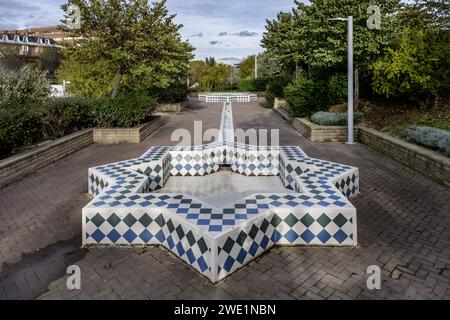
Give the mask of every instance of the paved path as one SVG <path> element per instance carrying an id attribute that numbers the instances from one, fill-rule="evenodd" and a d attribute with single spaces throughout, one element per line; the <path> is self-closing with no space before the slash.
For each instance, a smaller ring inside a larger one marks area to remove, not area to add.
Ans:
<path id="1" fill-rule="evenodd" d="M 450 192 L 436 183 L 361 145 L 349 146 L 337 143 L 312 144 L 300 135 L 271 110 L 254 104 L 233 104 L 235 128 L 280 128 L 281 144 L 299 145 L 311 156 L 348 164 L 360 167 L 362 195 L 352 200 L 358 211 L 358 237 L 361 244 L 356 248 L 275 248 L 215 286 L 162 248 L 93 248 L 86 250 L 79 250 L 80 221 L 81 209 L 88 200 L 85 194 L 87 187 L 86 175 L 88 167 L 141 155 L 150 145 L 173 145 L 169 138 L 174 129 L 185 128 L 192 132 L 194 120 L 203 120 L 203 129 L 219 127 L 221 104 L 195 104 L 188 110 L 170 119 L 164 127 L 146 143 L 135 145 L 92 145 L 48 167 L 29 177 L 0 190 L 0 260 L 4 263 L 0 272 L 0 298 L 79 299 L 110 299 L 119 298 L 152 299 L 169 298 L 206 299 L 235 298 L 264 299 L 384 299 L 415 298 L 437 299 L 450 298 Z M 82 271 L 82 290 L 69 291 L 66 287 L 65 266 L 76 263 Z M 382 291 L 369 291 L 366 286 L 366 270 L 369 265 L 378 265 L 382 270 Z"/>

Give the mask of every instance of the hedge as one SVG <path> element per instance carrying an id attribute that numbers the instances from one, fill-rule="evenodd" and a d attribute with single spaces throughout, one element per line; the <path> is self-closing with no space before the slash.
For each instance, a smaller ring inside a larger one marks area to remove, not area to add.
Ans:
<path id="1" fill-rule="evenodd" d="M 39 141 L 58 138 L 75 131 L 91 126 L 104 127 L 132 127 L 144 122 L 150 117 L 157 105 L 157 100 L 154 96 L 138 95 L 124 95 L 114 98 L 96 98 L 92 99 L 68 98 L 50 99 L 45 104 L 39 105 L 18 106 L 14 108 L 0 108 L 0 158 L 4 158 L 23 147 Z"/>
<path id="2" fill-rule="evenodd" d="M 42 136 L 42 128 L 39 119 L 34 112 L 27 108 L 22 107 L 14 109 L 0 109 L 0 159 L 8 156 L 15 150 L 21 147 L 41 140 Z"/>
<path id="3" fill-rule="evenodd" d="M 157 105 L 157 99 L 151 96 L 137 95 L 129 96 L 125 95 L 114 98 L 100 98 L 91 100 L 90 103 L 91 115 L 95 126 L 100 127 L 133 127 L 145 121 L 155 109 Z"/>

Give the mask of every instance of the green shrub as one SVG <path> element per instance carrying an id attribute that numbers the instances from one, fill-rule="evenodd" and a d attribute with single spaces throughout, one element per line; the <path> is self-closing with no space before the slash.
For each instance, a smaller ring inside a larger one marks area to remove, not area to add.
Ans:
<path id="1" fill-rule="evenodd" d="M 38 141 L 42 138 L 41 129 L 41 124 L 38 117 L 28 108 L 21 107 L 5 109 L 0 109 L 0 159 L 10 155 L 14 151 L 21 147 L 32 143 Z"/>
<path id="2" fill-rule="evenodd" d="M 347 113 L 342 113 L 322 112 L 317 112 L 311 116 L 311 121 L 316 124 L 324 126 L 346 126 L 347 124 L 348 117 Z M 354 119 L 355 123 L 356 123 L 360 121 L 363 115 L 361 112 L 356 111 L 355 113 L 354 111 Z"/>
<path id="3" fill-rule="evenodd" d="M 289 105 L 294 116 L 299 117 L 309 116 L 315 112 L 325 110 L 327 106 L 327 98 L 324 99 L 326 88 L 326 84 L 321 80 L 306 73 L 303 73 L 296 76 L 290 84 L 285 88 L 284 93 L 285 98 Z"/>
<path id="4" fill-rule="evenodd" d="M 429 148 L 436 149 L 441 151 L 450 157 L 450 131 L 429 127 L 410 127 L 405 130 L 406 137 L 407 141 L 424 146 Z"/>
<path id="5" fill-rule="evenodd" d="M 333 74 L 328 80 L 327 87 L 327 91 L 328 105 L 331 106 L 337 104 L 344 103 L 347 99 L 348 91 L 347 76 L 340 74 Z"/>
<path id="6" fill-rule="evenodd" d="M 48 139 L 58 138 L 70 133 L 92 125 L 92 122 L 90 114 L 90 100 L 81 98 L 56 98 L 48 100 L 48 102 L 35 108 L 37 114 L 42 124 L 44 137 Z"/>
<path id="7" fill-rule="evenodd" d="M 157 105 L 157 100 L 155 97 L 143 95 L 124 95 L 114 98 L 99 98 L 90 100 L 91 106 L 91 115 L 95 126 L 100 127 L 132 127 L 144 122 L 151 114 L 155 109 Z"/>
<path id="8" fill-rule="evenodd" d="M 242 79 L 238 80 L 237 85 L 239 91 L 248 92 L 262 92 L 266 90 L 266 85 L 270 82 L 272 78 L 270 77 L 259 77 L 261 78 L 253 79 Z"/>
<path id="9" fill-rule="evenodd" d="M 147 90 L 145 94 L 157 97 L 159 103 L 175 103 L 184 101 L 187 97 L 188 92 L 188 88 L 184 84 L 178 83 L 180 84 L 175 84 L 167 88 L 152 88 Z"/>
<path id="10" fill-rule="evenodd" d="M 26 104 L 35 103 L 43 103 L 48 97 L 50 93 L 50 84 L 46 72 L 39 71 L 29 65 L 26 65 L 17 70 L 10 70 L 0 66 L 0 108 L 15 108 Z"/>
<path id="11" fill-rule="evenodd" d="M 266 86 L 265 97 L 271 106 L 273 106 L 275 98 L 284 98 L 284 89 L 289 83 L 292 79 L 292 78 L 288 76 L 281 75 L 279 76 L 275 76 L 271 78 L 268 82 Z"/>

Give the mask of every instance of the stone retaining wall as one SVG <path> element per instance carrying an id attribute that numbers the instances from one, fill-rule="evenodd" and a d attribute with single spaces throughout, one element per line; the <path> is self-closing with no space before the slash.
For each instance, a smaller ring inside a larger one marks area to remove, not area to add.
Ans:
<path id="1" fill-rule="evenodd" d="M 291 125 L 295 128 L 306 137 L 313 142 L 343 142 L 347 141 L 347 127 L 339 126 L 323 126 L 317 125 L 311 122 L 304 118 L 293 118 L 291 121 Z M 356 127 L 354 131 L 355 139 L 358 139 L 359 129 Z"/>
<path id="2" fill-rule="evenodd" d="M 93 133 L 92 129 L 88 129 L 64 137 L 40 146 L 34 149 L 0 161 L 0 188 L 17 179 L 20 179 L 64 157 L 93 143 Z"/>
<path id="3" fill-rule="evenodd" d="M 390 136 L 370 128 L 360 127 L 360 137 L 359 141 L 396 160 L 416 171 L 428 177 L 445 186 L 450 188 L 450 158 L 446 157 L 435 151 L 413 144 L 407 142 L 401 139 Z"/>
<path id="4" fill-rule="evenodd" d="M 184 102 L 172 103 L 166 103 L 158 105 L 157 109 L 156 107 L 156 112 L 163 113 L 177 113 L 183 111 L 186 106 L 188 103 L 188 101 L 182 101 Z"/>
<path id="5" fill-rule="evenodd" d="M 128 143 L 139 143 L 141 142 L 162 125 L 160 116 L 150 122 L 134 128 L 97 128 L 93 129 L 93 142 L 103 144 Z"/>

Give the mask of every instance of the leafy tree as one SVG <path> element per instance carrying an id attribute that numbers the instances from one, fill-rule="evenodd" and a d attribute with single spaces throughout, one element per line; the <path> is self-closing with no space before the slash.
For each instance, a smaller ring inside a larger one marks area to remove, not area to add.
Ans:
<path id="1" fill-rule="evenodd" d="M 190 64 L 190 77 L 193 83 L 198 85 L 200 90 L 206 92 L 211 92 L 216 91 L 225 90 L 231 86 L 233 82 L 233 67 L 229 65 L 221 63 L 216 63 L 213 65 L 208 64 L 206 61 L 192 61 Z"/>
<path id="2" fill-rule="evenodd" d="M 68 80 L 71 82 L 67 86 L 67 91 L 77 97 L 103 97 L 111 94 L 114 85 L 116 74 L 109 61 L 103 59 L 99 59 L 96 61 L 85 60 L 75 53 L 64 60 L 61 66 L 56 73 L 57 79 L 61 84 L 64 80 Z"/>
<path id="3" fill-rule="evenodd" d="M 266 20 L 266 32 L 264 32 L 262 41 L 261 42 L 262 47 L 266 49 L 267 55 L 278 60 L 282 68 L 289 73 L 295 70 L 299 62 L 307 60 L 303 53 L 304 52 L 300 47 L 301 42 L 293 38 L 295 28 L 299 26 L 295 19 L 293 12 L 281 12 L 277 14 L 277 18 L 273 20 Z"/>
<path id="4" fill-rule="evenodd" d="M 246 58 L 240 63 L 239 70 L 239 75 L 241 79 L 252 78 L 255 76 L 255 55 L 251 55 Z"/>
<path id="5" fill-rule="evenodd" d="M 354 46 L 355 64 L 360 65 L 365 64 L 372 59 L 379 56 L 383 48 L 389 45 L 393 35 L 394 28 L 391 16 L 399 7 L 399 0 L 383 0 L 377 1 L 377 5 L 381 8 L 382 18 L 381 30 L 371 30 L 367 28 L 368 13 L 367 8 L 372 4 L 372 0 L 311 0 L 309 5 L 295 0 L 296 7 L 289 13 L 279 13 L 276 20 L 267 22 L 266 31 L 263 36 L 262 45 L 268 52 L 284 61 L 285 66 L 289 67 L 288 59 L 298 67 L 309 67 L 313 65 L 328 68 L 341 68 L 346 65 L 347 49 L 347 29 L 344 22 L 329 21 L 330 18 L 353 16 L 354 22 Z"/>
<path id="6" fill-rule="evenodd" d="M 206 64 L 211 67 L 216 65 L 216 61 L 214 57 L 206 57 L 205 60 Z"/>
<path id="7" fill-rule="evenodd" d="M 419 0 L 416 4 L 404 7 L 398 14 L 397 18 L 402 28 L 398 38 L 392 47 L 386 49 L 386 54 L 371 65 L 371 69 L 373 76 L 372 86 L 374 91 L 387 97 L 402 97 L 417 100 L 426 100 L 430 97 L 441 98 L 447 98 L 450 92 L 450 31 L 444 22 L 445 16 L 449 15 L 448 10 L 443 10 L 445 3 L 441 1 L 429 1 Z M 448 1 L 445 7 L 450 8 Z"/>
<path id="8" fill-rule="evenodd" d="M 39 62 L 41 69 L 47 71 L 50 78 L 50 79 L 55 80 L 56 76 L 56 71 L 59 67 L 62 61 L 63 57 L 61 50 L 58 48 L 48 47 L 50 48 L 45 48 L 43 52 L 40 54 L 39 58 Z"/>
<path id="9" fill-rule="evenodd" d="M 203 78 L 200 83 L 203 91 L 209 92 L 226 90 L 232 84 L 233 68 L 229 65 L 221 63 L 215 64 L 217 65 L 207 67 L 203 76 Z"/>
<path id="10" fill-rule="evenodd" d="M 0 66 L 8 69 L 17 70 L 23 66 L 27 63 L 27 60 L 25 56 L 22 56 L 18 54 L 18 50 L 16 46 L 6 45 L 1 45 L 0 43 Z"/>
<path id="11" fill-rule="evenodd" d="M 281 74 L 283 73 L 279 62 L 278 59 L 272 57 L 266 52 L 265 52 L 258 55 L 258 76 L 263 77 L 268 77 Z"/>
<path id="12" fill-rule="evenodd" d="M 62 6 L 65 16 L 63 24 L 68 25 L 71 19 L 71 9 L 73 5 L 80 7 L 81 21 L 80 29 L 70 30 L 74 36 L 81 38 L 79 45 L 70 46 L 68 50 L 68 56 L 81 57 L 92 64 L 99 60 L 106 61 L 115 73 L 115 80 L 112 92 L 112 98 L 118 94 L 123 80 L 127 81 L 129 87 L 135 86 L 148 87 L 167 87 L 180 77 L 186 75 L 189 61 L 192 57 L 193 47 L 187 42 L 182 41 L 179 32 L 182 26 L 173 22 L 175 15 L 170 15 L 166 7 L 166 0 L 155 2 L 150 6 L 147 0 L 68 0 L 68 3 Z"/>

